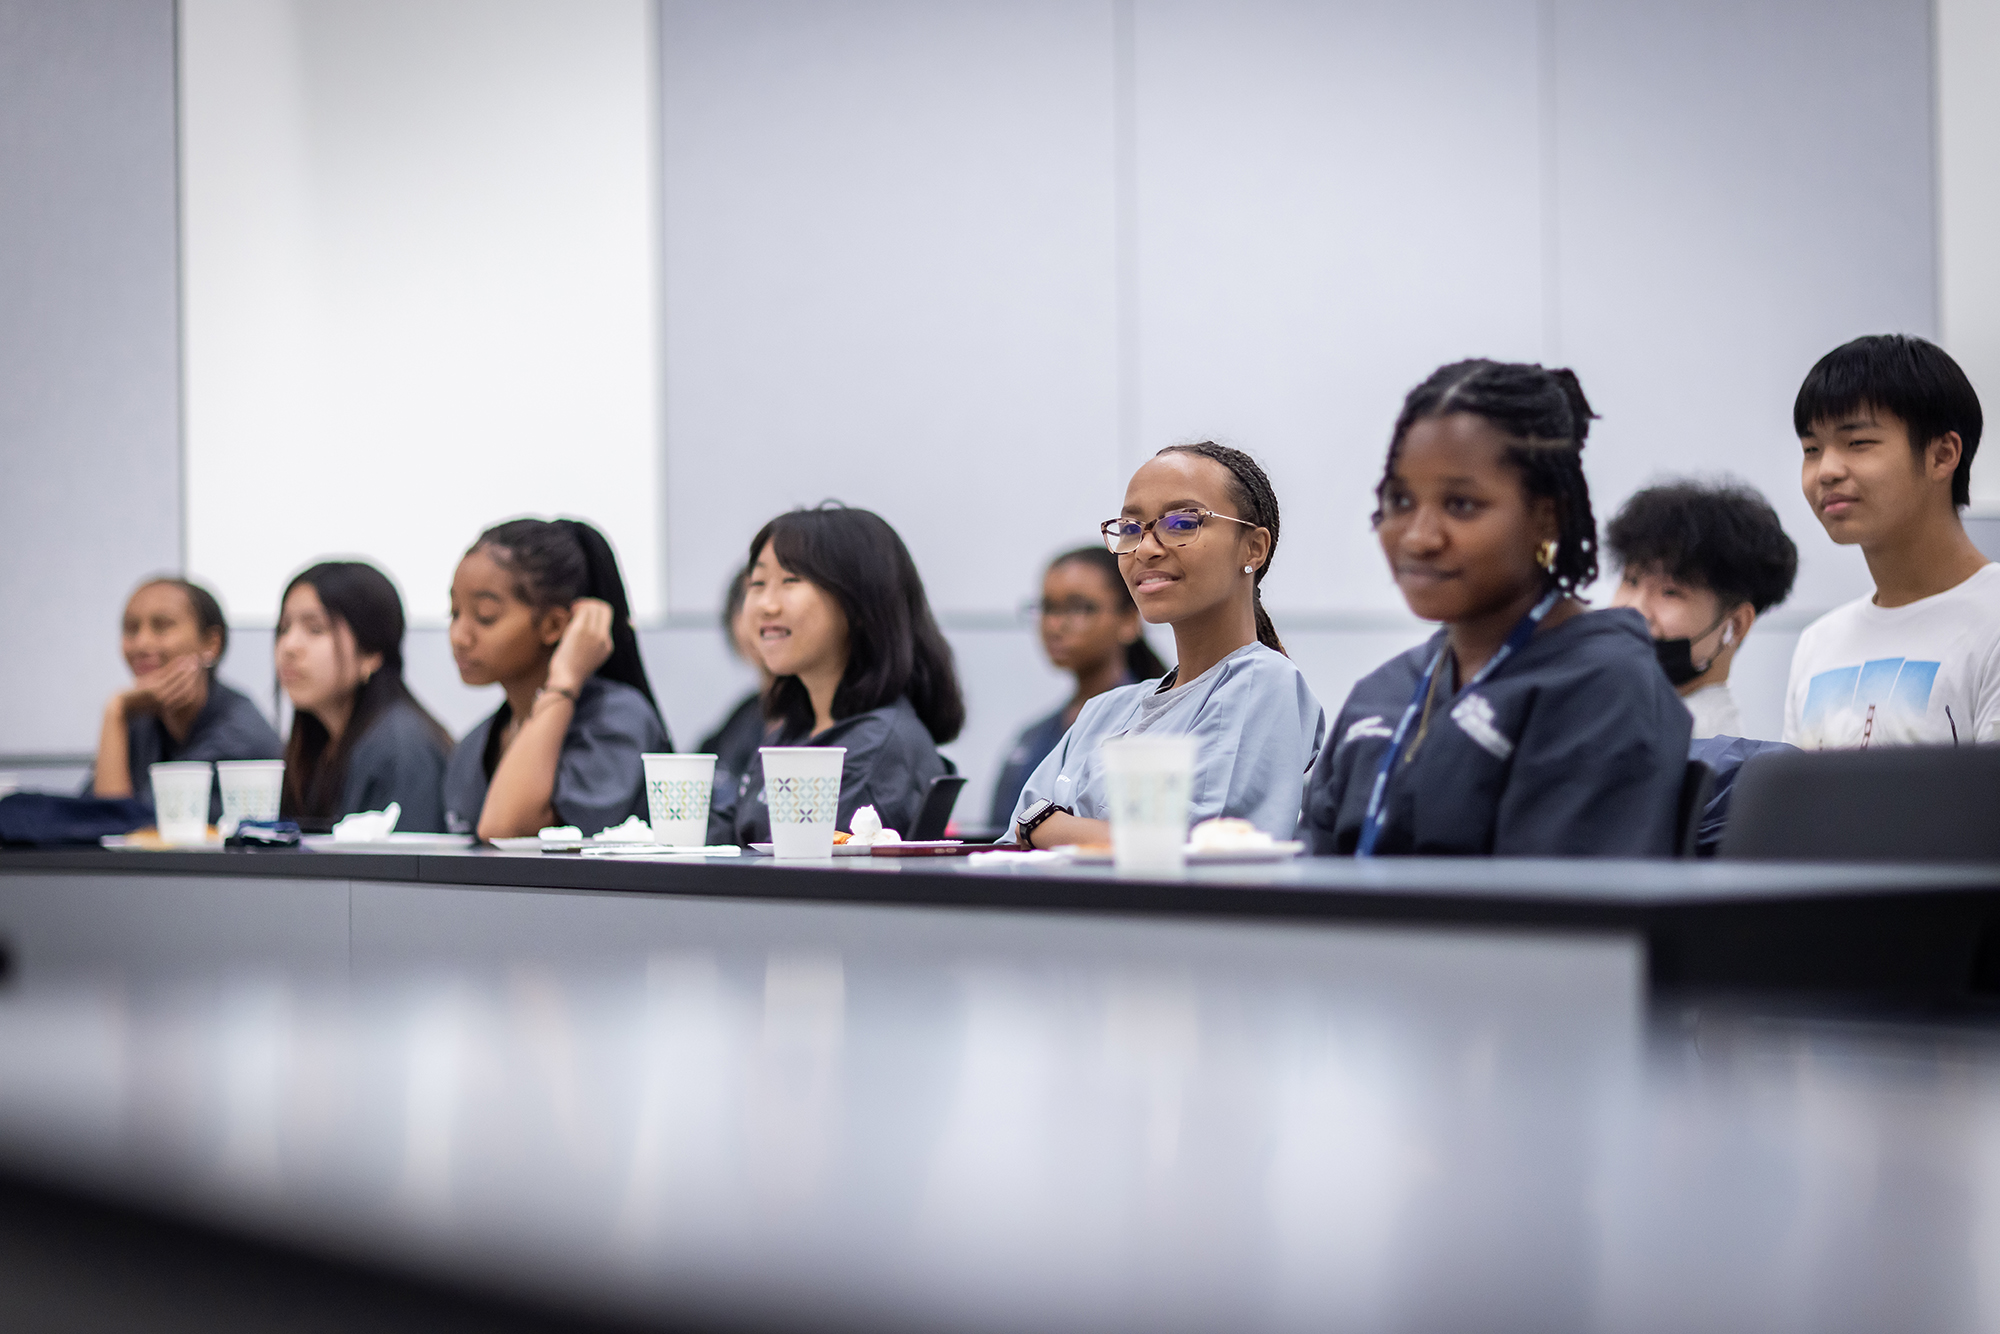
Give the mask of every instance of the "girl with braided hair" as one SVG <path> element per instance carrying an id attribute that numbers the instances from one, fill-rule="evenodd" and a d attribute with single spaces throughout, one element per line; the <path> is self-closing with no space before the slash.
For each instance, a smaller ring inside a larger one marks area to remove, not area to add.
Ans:
<path id="1" fill-rule="evenodd" d="M 1277 500 L 1268 478 L 1250 456 L 1211 441 L 1164 448 L 1134 474 L 1120 516 L 1102 524 L 1105 540 L 1144 621 L 1172 626 L 1179 665 L 1162 678 L 1106 691 L 1083 704 L 1074 723 L 1028 778 L 1012 814 L 1015 839 L 1033 847 L 1109 841 L 1108 796 L 1099 750 L 1104 741 L 1129 734 L 1190 735 L 1198 742 L 1190 811 L 1194 821 L 1220 816 L 1247 819 L 1280 840 L 1296 831 L 1305 775 L 1324 735 L 1325 714 L 1297 667 L 1289 660 L 1258 592 L 1276 551 L 1280 527 Z"/>
<path id="2" fill-rule="evenodd" d="M 460 561 L 451 586 L 450 642 L 462 680 L 471 685 L 500 684 L 507 695 L 497 711 L 458 742 L 447 765 L 444 783 L 445 821 L 450 832 L 476 832 L 481 839 L 530 835 L 549 825 L 574 825 L 587 835 L 647 814 L 642 754 L 672 749 L 641 661 L 622 578 L 609 543 L 594 527 L 578 521 L 523 518 L 484 531 Z"/>
<path id="3" fill-rule="evenodd" d="M 1578 595 L 1597 575 L 1596 529 L 1580 458 L 1593 414 L 1572 371 L 1472 359 L 1443 367 L 1410 393 L 1395 425 L 1373 519 L 1393 576 L 1413 612 L 1445 628 L 1358 682 L 1339 715 L 1307 792 L 1305 821 L 1315 853 L 1364 856 L 1390 853 L 1667 856 L 1676 851 L 1678 798 L 1687 763 L 1690 720 L 1658 664 L 1644 617 L 1626 609 L 1588 611 Z"/>

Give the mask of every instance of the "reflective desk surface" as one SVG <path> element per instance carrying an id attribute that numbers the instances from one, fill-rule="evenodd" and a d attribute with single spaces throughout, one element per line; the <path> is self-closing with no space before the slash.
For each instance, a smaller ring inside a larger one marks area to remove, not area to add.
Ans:
<path id="1" fill-rule="evenodd" d="M 1793 995 L 1760 999 L 1649 988 L 1644 934 L 1612 924 L 1454 921 L 833 900 L 828 872 L 751 870 L 751 878 L 819 876 L 811 893 L 623 892 L 477 883 L 472 871 L 298 873 L 297 863 L 71 860 L 0 853 L 0 933 L 13 962 L 0 1002 L 0 1160 L 13 1174 L 352 1264 L 550 1311 L 674 1327 L 1014 1330 L 1950 1330 L 2000 1327 L 2000 1017 L 1971 1000 L 1942 1009 Z M 1973 893 L 1980 875 L 1899 883 Z M 1784 868 L 1755 868 L 1778 895 Z"/>

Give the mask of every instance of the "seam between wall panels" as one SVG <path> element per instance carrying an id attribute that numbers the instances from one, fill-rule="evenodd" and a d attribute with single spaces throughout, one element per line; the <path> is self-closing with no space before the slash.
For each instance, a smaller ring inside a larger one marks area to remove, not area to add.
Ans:
<path id="1" fill-rule="evenodd" d="M 1557 59 L 1557 0 L 1537 0 L 1537 79 L 1538 83 L 1542 326 L 1543 358 L 1552 365 L 1562 361 L 1559 206 Z"/>

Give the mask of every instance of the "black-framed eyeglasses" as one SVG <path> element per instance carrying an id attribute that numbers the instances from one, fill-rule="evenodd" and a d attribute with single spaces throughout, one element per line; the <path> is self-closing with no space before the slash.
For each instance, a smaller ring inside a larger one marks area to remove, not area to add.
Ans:
<path id="1" fill-rule="evenodd" d="M 1151 522 L 1143 523 L 1133 518 L 1119 518 L 1106 521 L 1099 526 L 1108 549 L 1115 554 L 1129 554 L 1138 548 L 1148 530 L 1152 530 L 1164 546 L 1185 547 L 1195 542 L 1206 519 L 1219 519 L 1255 528 L 1256 524 L 1204 509 L 1181 509 L 1167 512 Z"/>

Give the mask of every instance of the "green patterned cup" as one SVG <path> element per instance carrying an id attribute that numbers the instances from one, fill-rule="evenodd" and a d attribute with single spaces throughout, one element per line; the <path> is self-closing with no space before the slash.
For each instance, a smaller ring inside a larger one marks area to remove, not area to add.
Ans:
<path id="1" fill-rule="evenodd" d="M 766 747 L 760 749 L 764 772 L 766 801 L 770 816 L 774 857 L 785 859 L 826 859 L 832 856 L 845 747 Z"/>
<path id="2" fill-rule="evenodd" d="M 642 755 L 650 823 L 656 843 L 677 847 L 705 846 L 716 758 L 714 754 L 671 754 L 647 753 Z"/>

